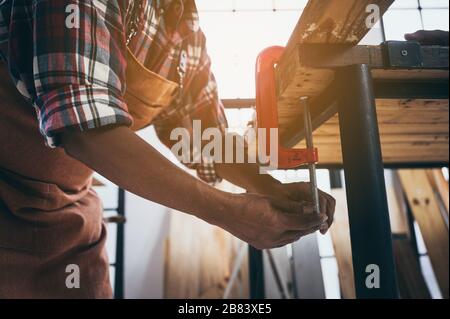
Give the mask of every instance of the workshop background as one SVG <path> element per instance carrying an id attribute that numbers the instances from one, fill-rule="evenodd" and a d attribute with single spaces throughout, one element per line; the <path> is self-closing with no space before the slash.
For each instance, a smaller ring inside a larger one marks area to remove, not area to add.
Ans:
<path id="1" fill-rule="evenodd" d="M 95 187 L 104 201 L 105 217 L 117 215 L 117 209 L 127 216 L 125 226 L 109 223 L 108 249 L 110 258 L 112 283 L 117 297 L 134 298 L 221 298 L 225 296 L 232 298 L 248 298 L 248 262 L 246 252 L 247 246 L 227 233 L 194 218 L 142 199 L 129 193 L 122 193 L 111 183 L 101 177 L 96 178 L 104 185 Z M 269 46 L 286 44 L 307 1 L 295 0 L 196 0 L 200 15 L 201 26 L 207 37 L 209 50 L 222 99 L 254 98 L 255 84 L 254 78 L 256 57 L 260 51 Z M 383 25 L 378 24 L 363 40 L 363 44 L 378 44 L 384 40 L 403 40 L 403 34 L 413 32 L 419 29 L 436 29 L 449 30 L 449 2 L 445 0 L 397 0 L 384 16 Z M 345 225 L 345 190 L 332 190 L 338 200 L 335 230 L 325 236 L 317 235 L 318 257 L 322 279 L 317 282 L 326 298 L 353 298 L 350 266 L 336 258 L 336 242 L 348 240 L 340 232 Z M 281 287 L 277 284 L 268 255 L 265 254 L 265 282 L 266 298 L 293 297 L 292 246 L 271 251 L 272 256 L 282 281 Z M 414 287 L 422 287 L 424 296 L 442 298 L 441 290 L 418 225 L 414 223 L 415 241 L 420 258 L 420 278 Z M 386 171 L 387 186 L 390 210 L 407 215 L 401 181 L 396 171 Z M 253 109 L 227 109 L 227 114 L 230 126 L 238 132 L 244 132 L 254 115 Z M 284 182 L 306 181 L 308 176 L 305 170 L 272 172 L 274 176 Z M 157 139 L 151 127 L 138 134 L 175 162 L 175 158 Z M 330 191 L 329 171 L 319 170 L 319 185 L 322 190 Z M 427 174 L 448 183 L 448 170 L 428 171 Z M 225 190 L 236 192 L 240 190 L 224 182 L 219 187 Z M 235 268 L 236 260 L 242 260 L 241 267 Z M 228 287 L 231 276 L 234 280 L 233 285 Z M 238 270 L 233 277 L 233 268 Z"/>

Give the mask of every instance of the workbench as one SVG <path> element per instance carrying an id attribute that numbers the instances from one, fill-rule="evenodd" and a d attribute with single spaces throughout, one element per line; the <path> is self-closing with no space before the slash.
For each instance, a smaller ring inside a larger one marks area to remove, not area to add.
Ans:
<path id="1" fill-rule="evenodd" d="M 298 78 L 304 81 L 313 76 L 315 67 L 320 72 L 333 72 L 333 80 L 313 99 L 312 114 L 315 131 L 314 139 L 320 155 L 320 165 L 325 168 L 343 167 L 345 171 L 356 293 L 358 298 L 394 298 L 398 296 L 383 168 L 387 167 L 404 168 L 448 166 L 449 152 L 448 57 L 448 47 L 422 47 L 415 43 L 395 42 L 377 46 L 356 46 L 352 47 L 331 44 L 299 45 L 292 59 L 296 59 L 296 55 L 302 56 L 302 65 L 309 74 Z M 295 96 L 303 96 L 300 92 L 283 88 L 285 82 L 279 80 L 279 90 L 283 103 L 279 103 L 281 137 L 286 146 L 294 146 L 302 141 L 304 131 L 301 110 L 295 100 Z M 367 265 L 379 265 L 381 276 L 380 289 L 369 289 L 365 283 Z M 389 60 L 390 51 L 399 52 L 398 60 Z M 300 88 L 294 79 L 288 86 Z M 411 61 L 408 55 L 416 55 Z"/>
<path id="2" fill-rule="evenodd" d="M 276 68 L 280 141 L 283 146 L 304 148 L 304 124 L 300 98 L 306 96 L 310 99 L 315 145 L 319 150 L 319 166 L 328 169 L 344 168 L 345 177 L 356 293 L 357 298 L 398 298 L 398 292 L 384 175 L 384 168 L 448 167 L 449 157 L 448 47 L 434 46 L 422 46 L 413 42 L 389 42 L 374 46 L 357 45 L 368 31 L 364 24 L 369 14 L 366 9 L 368 5 L 377 4 L 382 16 L 394 0 L 344 0 L 340 1 L 320 0 L 310 0 Z M 252 297 L 263 298 L 262 254 L 254 249 L 250 253 Z M 367 270 L 369 265 L 377 265 L 380 270 L 380 288 L 372 289 L 366 285 Z M 241 107 L 252 101 L 233 102 Z"/>

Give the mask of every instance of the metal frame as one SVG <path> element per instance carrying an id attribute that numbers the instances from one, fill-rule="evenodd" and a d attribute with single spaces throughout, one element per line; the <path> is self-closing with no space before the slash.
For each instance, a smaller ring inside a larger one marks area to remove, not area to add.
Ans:
<path id="1" fill-rule="evenodd" d="M 118 188 L 117 207 L 113 208 L 106 208 L 102 211 L 107 212 L 113 212 L 117 213 L 117 215 L 105 218 L 104 217 L 104 222 L 109 223 L 117 224 L 116 237 L 115 263 L 110 263 L 110 266 L 115 268 L 114 279 L 114 299 L 124 299 L 124 233 L 126 220 L 125 213 L 125 202 L 126 192 L 123 188 Z"/>
<path id="2" fill-rule="evenodd" d="M 380 140 L 371 72 L 369 67 L 363 64 L 345 67 L 337 71 L 337 82 L 341 84 L 338 99 L 338 106 L 346 187 L 353 258 L 356 294 L 358 298 L 398 298 L 398 292 L 395 265 L 393 254 L 391 233 Z M 367 285 L 366 280 L 369 274 L 370 265 L 378 266 L 380 286 L 375 288 Z"/>
<path id="3" fill-rule="evenodd" d="M 116 253 L 115 271 L 114 294 L 115 299 L 124 299 L 124 230 L 125 226 L 124 223 L 117 223 Z M 117 213 L 119 217 L 125 218 L 125 190 L 119 187 L 118 194 L 118 202 Z"/>
<path id="4" fill-rule="evenodd" d="M 255 248 L 249 245 L 248 258 L 249 256 L 249 275 L 250 295 L 250 299 L 265 299 L 265 287 L 264 270 L 264 266 L 263 251 Z"/>

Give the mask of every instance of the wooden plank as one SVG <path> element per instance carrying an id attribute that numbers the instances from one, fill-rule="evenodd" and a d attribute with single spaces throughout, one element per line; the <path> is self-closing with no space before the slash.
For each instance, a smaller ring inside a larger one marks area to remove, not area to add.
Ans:
<path id="1" fill-rule="evenodd" d="M 345 43 L 354 45 L 358 43 L 370 30 L 366 21 L 372 12 L 367 10 L 369 5 L 377 5 L 382 16 L 395 0 L 310 0 L 305 8 L 299 21 L 288 43 L 285 57 L 289 55 L 291 50 L 299 43 Z"/>
<path id="2" fill-rule="evenodd" d="M 444 298 L 449 298 L 449 231 L 441 212 L 432 188 L 429 182 L 426 172 L 423 170 L 400 170 L 399 174 L 405 193 L 414 216 L 419 226 L 439 285 Z"/>
<path id="3" fill-rule="evenodd" d="M 401 299 L 430 299 L 431 296 L 421 271 L 421 268 L 410 240 L 406 236 L 402 237 L 393 237 L 393 249 L 395 258 L 397 273 L 397 277 L 399 288 Z"/>
<path id="4" fill-rule="evenodd" d="M 166 247 L 165 274 L 165 298 L 186 299 L 209 298 L 222 298 L 228 280 L 230 275 L 235 256 L 235 238 L 226 232 L 188 215 L 173 211 L 171 217 L 170 232 Z"/>
<path id="5" fill-rule="evenodd" d="M 429 180 L 432 186 L 439 196 L 444 208 L 448 218 L 449 212 L 449 184 L 445 179 L 443 172 L 439 169 L 434 169 L 436 170 L 428 170 L 427 172 Z"/>
<path id="6" fill-rule="evenodd" d="M 415 298 L 426 299 L 431 297 L 422 274 L 421 269 L 413 249 L 409 236 L 405 206 L 402 202 L 403 195 L 397 176 L 392 176 L 386 176 L 388 201 L 390 214 L 391 227 L 393 234 L 393 246 L 398 277 L 399 287 L 401 297 L 406 299 Z M 331 229 L 331 233 L 336 259 L 338 264 L 341 293 L 343 299 L 355 299 L 351 245 L 347 211 L 345 190 L 341 189 L 332 189 L 331 194 L 337 200 L 334 225 Z"/>
<path id="7" fill-rule="evenodd" d="M 395 259 L 400 296 L 404 299 L 428 299 L 431 297 L 422 273 L 417 254 L 411 241 L 411 235 L 409 229 L 407 213 L 407 208 L 405 204 L 405 199 L 401 183 L 397 174 L 389 171 L 386 175 L 386 186 L 389 208 L 390 221 L 393 238 L 393 250 Z"/>
<path id="8" fill-rule="evenodd" d="M 304 67 L 299 59 L 300 54 L 295 52 L 299 44 L 345 44 L 351 46 L 358 44 L 363 37 L 370 31 L 366 19 L 373 13 L 367 8 L 374 5 L 378 7 L 380 16 L 385 13 L 394 0 L 310 0 L 304 10 L 292 34 L 285 51 L 276 69 L 276 75 L 279 87 L 278 91 L 280 108 L 287 104 L 297 101 L 300 96 L 316 96 L 329 86 L 334 77 L 333 71 L 329 70 L 313 69 L 309 67 Z M 301 83 L 295 83 L 297 78 Z"/>
<path id="9" fill-rule="evenodd" d="M 409 227 L 407 213 L 407 208 L 401 184 L 399 179 L 397 175 L 391 171 L 387 171 L 385 174 L 385 180 L 388 203 L 390 221 L 391 229 L 392 233 L 397 236 L 402 236 L 408 238 L 410 237 Z"/>
<path id="10" fill-rule="evenodd" d="M 345 189 L 332 189 L 331 194 L 336 200 L 336 207 L 333 226 L 330 230 L 337 263 L 338 265 L 338 273 L 342 299 L 356 299 L 353 264 L 352 259 L 351 241 L 349 227 L 348 211 L 347 206 Z"/>
<path id="11" fill-rule="evenodd" d="M 334 78 L 333 69 L 354 64 L 366 64 L 371 68 L 374 79 L 388 79 L 392 80 L 407 79 L 421 80 L 430 79 L 448 79 L 449 57 L 448 47 L 430 46 L 422 47 L 424 59 L 424 63 L 420 69 L 402 69 L 388 70 L 381 45 L 370 45 L 351 46 L 343 44 L 298 44 L 290 55 L 276 67 L 278 95 L 282 106 L 289 101 L 295 100 L 304 95 L 313 97 L 321 93 L 331 82 Z"/>
<path id="12" fill-rule="evenodd" d="M 448 100 L 377 100 L 377 107 L 378 119 L 382 146 L 383 158 L 386 164 L 407 163 L 419 163 L 426 162 L 449 163 L 449 128 L 448 124 L 449 112 Z M 336 114 L 314 132 L 314 141 L 319 150 L 320 164 L 338 165 L 342 164 L 342 155 L 340 141 L 339 119 Z M 286 136 L 291 133 L 281 130 L 281 135 Z M 294 147 L 304 147 L 304 141 Z"/>
<path id="13" fill-rule="evenodd" d="M 297 44 L 290 56 L 286 58 L 286 62 L 279 62 L 294 64 L 305 68 L 320 69 L 333 69 L 354 64 L 367 64 L 370 68 L 383 71 L 389 67 L 385 58 L 384 49 L 382 45 L 362 45 L 350 46 L 346 44 Z M 436 78 L 436 74 L 442 74 L 447 79 L 449 64 L 449 51 L 448 47 L 440 46 L 420 46 L 423 57 L 423 63 L 420 68 L 392 69 L 391 72 L 396 73 L 400 70 L 404 71 L 402 79 L 415 78 L 417 73 L 426 73 L 429 71 L 436 71 L 431 78 Z M 283 69 L 284 65 L 280 64 L 276 69 L 281 80 L 284 74 Z M 282 92 L 285 86 L 279 83 L 279 87 Z M 375 74 L 374 78 L 384 78 L 383 76 Z"/>
<path id="14" fill-rule="evenodd" d="M 448 144 L 443 144 L 441 148 L 408 144 L 396 144 L 386 145 L 385 143 L 382 147 L 384 165 L 408 164 L 427 163 L 435 163 L 437 164 L 448 163 Z M 319 142 L 315 142 L 316 147 L 321 151 L 319 156 L 321 165 L 327 166 L 342 165 L 342 155 L 340 146 L 336 144 L 324 144 Z"/>

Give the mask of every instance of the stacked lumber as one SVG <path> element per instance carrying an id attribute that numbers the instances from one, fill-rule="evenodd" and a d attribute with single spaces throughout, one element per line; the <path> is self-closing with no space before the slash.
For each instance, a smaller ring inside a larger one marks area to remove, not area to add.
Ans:
<path id="1" fill-rule="evenodd" d="M 397 277 L 400 295 L 402 299 L 430 299 L 431 297 L 427 286 L 423 276 L 418 258 L 409 238 L 405 237 L 393 237 L 393 248 L 397 272 Z"/>
<path id="2" fill-rule="evenodd" d="M 409 205 L 406 205 L 402 187 L 397 174 L 387 175 L 386 186 L 389 208 L 391 229 L 393 236 L 393 251 L 395 260 L 400 297 L 404 299 L 430 299 L 431 297 L 422 272 L 417 251 L 416 243 L 412 240 L 413 236 L 410 232 L 409 222 L 407 209 Z"/>
<path id="3" fill-rule="evenodd" d="M 331 194 L 336 200 L 336 207 L 334 219 L 334 223 L 330 230 L 337 263 L 338 265 L 338 273 L 342 299 L 355 299 L 356 297 L 353 265 L 349 223 L 348 212 L 346 201 L 345 189 L 332 189 Z"/>
<path id="4" fill-rule="evenodd" d="M 449 239 L 448 214 L 442 210 L 439 201 L 439 193 L 434 190 L 426 170 L 400 170 L 399 174 L 405 194 L 415 219 L 418 224 L 437 280 L 443 297 L 449 299 Z"/>
<path id="5" fill-rule="evenodd" d="M 416 249 L 411 239 L 411 235 L 409 231 L 407 212 L 405 202 L 401 185 L 396 175 L 391 176 L 387 174 L 387 192 L 390 215 L 390 221 L 393 238 L 393 248 L 397 272 L 400 297 L 406 299 L 430 299 L 430 294 L 423 275 L 421 269 Z M 355 299 L 355 286 L 353 272 L 352 256 L 348 214 L 346 202 L 346 194 L 344 189 L 332 189 L 331 193 L 335 198 L 337 203 L 336 208 L 334 225 L 331 229 L 331 233 L 334 249 L 339 271 L 338 272 L 341 291 L 341 295 L 343 299 Z"/>

